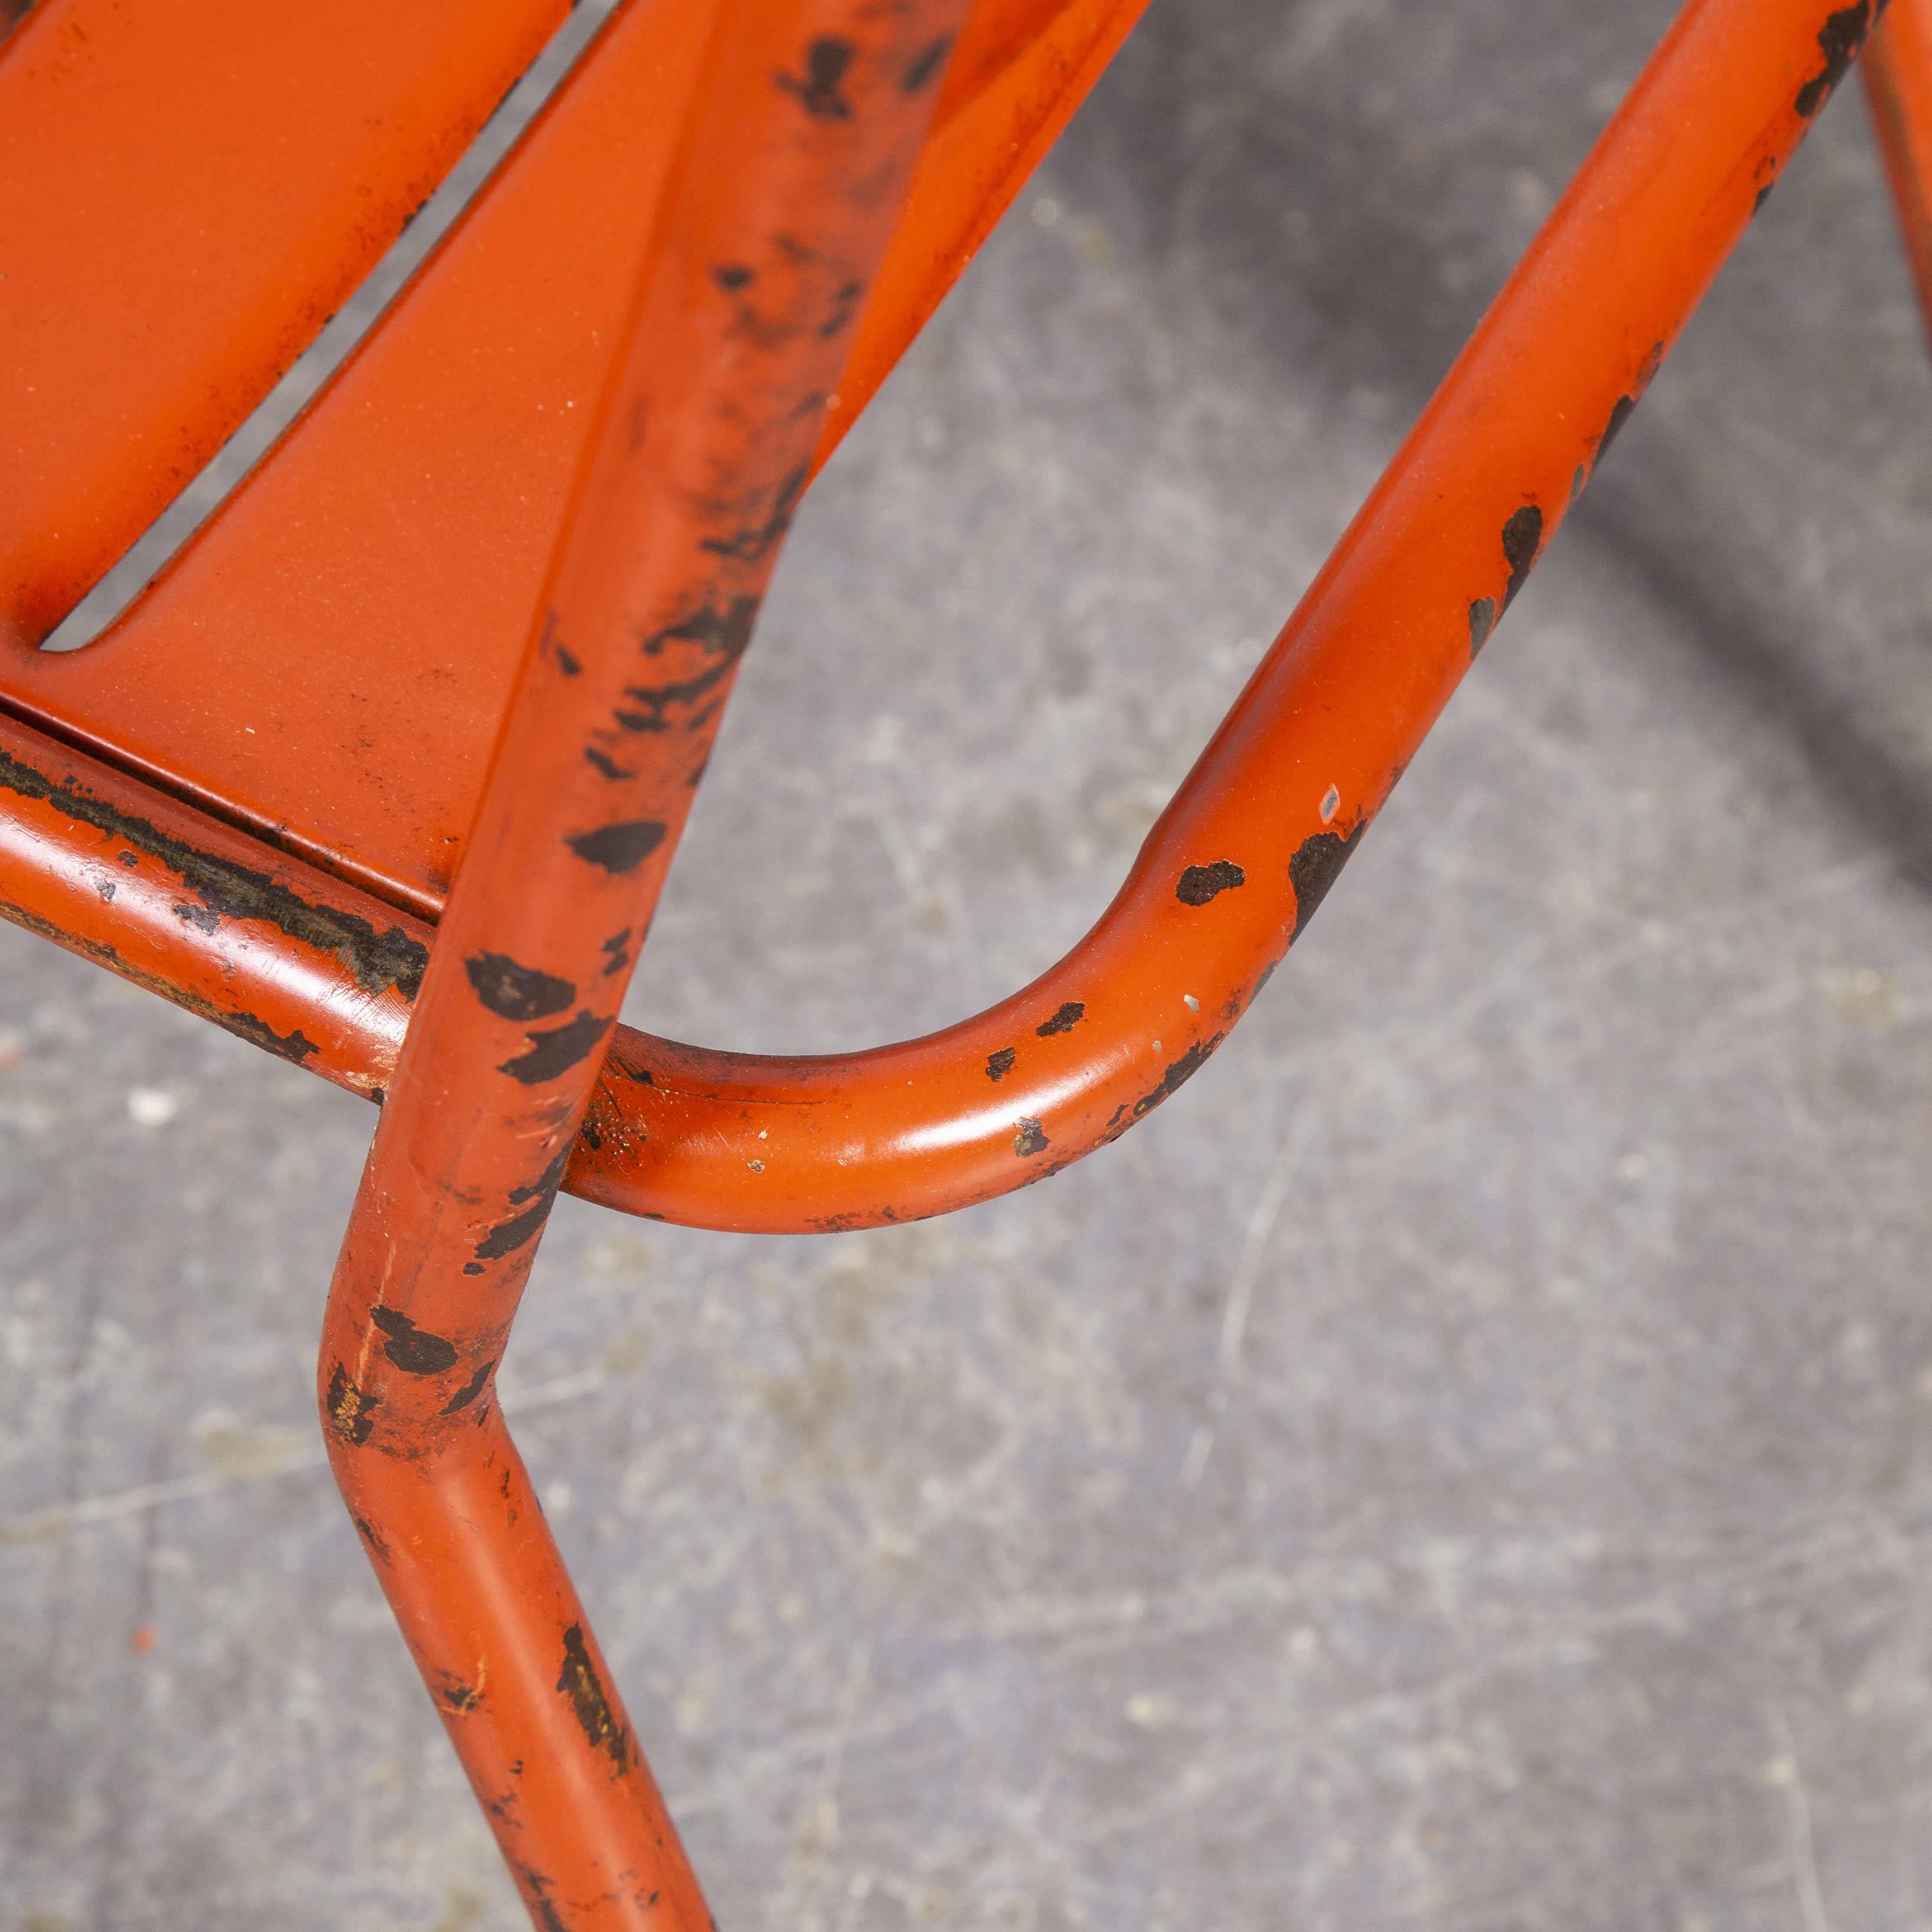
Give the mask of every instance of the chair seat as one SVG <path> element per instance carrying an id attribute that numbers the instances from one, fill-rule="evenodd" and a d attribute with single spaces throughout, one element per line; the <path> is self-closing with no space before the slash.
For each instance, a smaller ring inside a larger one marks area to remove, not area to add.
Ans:
<path id="1" fill-rule="evenodd" d="M 20 653 L 0 664 L 0 695 L 10 709 L 408 909 L 433 917 L 452 878 L 632 284 L 640 247 L 635 212 L 652 204 L 710 26 L 710 9 L 681 0 L 641 0 L 622 13 L 436 254 L 314 406 L 164 575 L 101 640 L 77 652 Z M 932 311 L 1125 34 L 1144 0 L 1006 0 L 975 17 L 855 348 L 820 461 Z"/>
<path id="2" fill-rule="evenodd" d="M 564 0 L 173 0 L 168 6 L 119 4 L 116 0 L 43 0 L 0 47 L 0 638 L 38 644 L 194 476 L 322 326 L 448 171 L 568 11 Z"/>

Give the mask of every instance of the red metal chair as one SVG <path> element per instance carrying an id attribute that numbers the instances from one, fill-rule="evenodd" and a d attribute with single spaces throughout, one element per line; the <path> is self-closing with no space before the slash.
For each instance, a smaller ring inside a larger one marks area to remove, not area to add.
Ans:
<path id="1" fill-rule="evenodd" d="M 1015 194 L 1130 27 L 1144 0 L 632 0 L 318 404 L 100 644 L 71 654 L 35 648 L 232 430 L 386 247 L 556 23 L 561 0 L 262 8 L 193 0 L 168 11 L 43 0 L 0 48 L 0 173 L 44 185 L 0 207 L 0 910 L 291 1061 L 384 1103 L 326 1318 L 318 1390 L 334 1469 L 379 1578 L 538 1927 L 702 1926 L 702 1900 L 494 1400 L 493 1376 L 557 1190 L 688 1226 L 778 1232 L 863 1227 L 942 1212 L 1045 1178 L 1126 1131 L 1216 1050 L 1315 910 L 1883 9 L 1867 0 L 1692 0 L 1148 842 L 1112 908 L 1066 959 L 994 1010 L 931 1038 L 842 1058 L 775 1060 L 701 1051 L 632 1032 L 616 1018 L 778 548 L 809 480 Z M 1866 56 L 1874 107 L 1921 290 L 1932 298 L 1932 0 L 1898 0 Z"/>

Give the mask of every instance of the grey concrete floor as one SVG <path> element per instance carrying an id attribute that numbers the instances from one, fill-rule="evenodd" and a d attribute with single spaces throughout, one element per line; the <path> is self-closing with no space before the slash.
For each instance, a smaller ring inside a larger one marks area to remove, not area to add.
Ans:
<path id="1" fill-rule="evenodd" d="M 560 1207 L 504 1376 L 505 1400 L 726 1932 L 897 1932 L 902 1928 L 1888 1932 L 1932 1924 L 1932 1203 L 1922 1178 L 1932 1137 L 1932 381 L 1854 88 L 1835 104 L 1294 958 L 1214 1065 L 1130 1138 L 1044 1187 L 937 1223 L 821 1240 L 718 1238 Z M 851 1047 L 942 1024 L 1011 989 L 1078 935 L 1667 20 L 1667 0 L 1158 0 L 1142 32 L 812 499 L 793 542 L 633 998 L 638 1023 L 712 1043 L 771 1049 Z M 8 928 L 0 933 L 0 1927 L 512 1932 L 518 1910 L 321 1465 L 310 1382 L 323 1287 L 371 1123 L 362 1106 Z"/>

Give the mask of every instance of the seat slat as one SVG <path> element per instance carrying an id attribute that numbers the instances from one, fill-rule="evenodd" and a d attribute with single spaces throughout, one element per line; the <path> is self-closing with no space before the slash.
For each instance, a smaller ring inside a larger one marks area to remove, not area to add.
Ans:
<path id="1" fill-rule="evenodd" d="M 580 453 L 584 425 L 618 329 L 669 147 L 712 15 L 704 0 L 640 0 L 613 23 L 411 287 L 311 410 L 154 587 L 94 646 L 4 668 L 14 708 L 410 909 L 434 916 L 452 874 Z M 925 166 L 859 334 L 868 394 L 920 327 L 1096 74 L 1144 0 L 1000 0 L 969 26 L 934 139 L 940 166 Z"/>
<path id="2" fill-rule="evenodd" d="M 568 12 L 563 0 L 173 0 L 166 6 L 108 0 L 42 0 L 0 44 L 0 638 L 30 645 L 44 638 L 212 455 L 389 246 Z"/>

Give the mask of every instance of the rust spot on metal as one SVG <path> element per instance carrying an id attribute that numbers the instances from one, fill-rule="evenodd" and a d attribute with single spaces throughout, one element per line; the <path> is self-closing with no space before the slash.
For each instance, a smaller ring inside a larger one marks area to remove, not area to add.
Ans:
<path id="1" fill-rule="evenodd" d="M 634 928 L 628 926 L 600 943 L 600 951 L 605 956 L 606 963 L 602 970 L 602 976 L 608 976 L 622 970 L 629 964 L 631 958 L 630 945 Z"/>
<path id="2" fill-rule="evenodd" d="M 840 91 L 856 50 L 852 43 L 837 35 L 815 37 L 806 50 L 803 78 L 783 73 L 774 76 L 778 87 L 796 97 L 808 113 L 816 118 L 845 120 L 852 118 L 852 106 Z"/>
<path id="3" fill-rule="evenodd" d="M 568 1148 L 558 1154 L 533 1182 L 510 1190 L 506 1198 L 513 1204 L 538 1199 L 550 1200 L 554 1198 L 568 1163 L 569 1151 Z"/>
<path id="4" fill-rule="evenodd" d="M 614 782 L 634 778 L 638 775 L 634 770 L 621 766 L 596 746 L 586 747 L 584 758 L 605 778 Z"/>
<path id="5" fill-rule="evenodd" d="M 914 58 L 902 79 L 902 91 L 908 94 L 917 93 L 936 76 L 941 70 L 953 46 L 953 36 L 947 34 L 940 37 Z"/>
<path id="6" fill-rule="evenodd" d="M 1636 407 L 1639 398 L 1635 393 L 1621 397 L 1614 406 L 1598 444 L 1593 461 L 1594 466 L 1600 466 Z"/>
<path id="7" fill-rule="evenodd" d="M 110 944 L 70 933 L 52 921 L 17 904 L 0 902 L 0 916 L 92 961 L 247 1042 L 299 1066 L 320 1048 L 296 1028 L 286 1035 L 279 1034 L 255 1015 L 221 1009 L 198 992 L 134 968 Z M 380 1088 L 371 1095 L 380 1101 Z"/>
<path id="8" fill-rule="evenodd" d="M 642 648 L 646 656 L 658 656 L 668 642 L 691 641 L 733 661 L 742 656 L 751 638 L 760 601 L 756 595 L 736 597 L 722 610 L 708 606 L 658 631 L 644 640 Z"/>
<path id="9" fill-rule="evenodd" d="M 985 1066 L 988 1078 L 996 1083 L 1001 1080 L 1016 1064 L 1017 1055 L 1016 1049 L 1009 1047 L 998 1049 L 988 1056 Z"/>
<path id="10" fill-rule="evenodd" d="M 596 1050 L 613 1023 L 585 1010 L 562 1028 L 526 1034 L 529 1048 L 524 1054 L 500 1065 L 497 1070 L 526 1084 L 536 1084 L 556 1078 Z"/>
<path id="11" fill-rule="evenodd" d="M 528 1021 L 548 1018 L 568 1010 L 576 1000 L 576 988 L 570 981 L 520 964 L 506 955 L 484 951 L 464 962 L 466 974 L 482 1005 L 501 1017 L 514 1021 Z"/>
<path id="12" fill-rule="evenodd" d="M 1062 1004 L 1050 1018 L 1035 1029 L 1036 1036 L 1044 1038 L 1070 1032 L 1084 1016 L 1085 1008 L 1083 1001 L 1069 1001 Z"/>
<path id="13" fill-rule="evenodd" d="M 675 704 L 692 702 L 714 688 L 730 674 L 730 662 L 716 665 L 692 679 L 653 686 L 626 686 L 624 692 L 628 705 L 613 710 L 613 718 L 622 730 L 639 734 L 663 732 L 670 730 L 669 708 Z"/>
<path id="14" fill-rule="evenodd" d="M 208 853 L 114 806 L 70 778 L 56 782 L 18 758 L 0 751 L 0 788 L 22 798 L 48 804 L 129 848 L 116 854 L 123 866 L 137 866 L 142 853 L 164 864 L 212 916 L 262 921 L 344 964 L 364 991 L 378 994 L 394 986 L 406 1000 L 414 999 L 428 962 L 428 948 L 395 926 L 381 933 L 365 919 L 332 907 L 310 902 L 268 874 Z"/>
<path id="15" fill-rule="evenodd" d="M 1654 344 L 1640 366 L 1633 390 L 1618 399 L 1594 446 L 1591 462 L 1591 474 L 1594 476 L 1662 365 L 1666 346 L 1660 342 Z M 1769 190 L 1768 185 L 1759 194 L 1756 206 L 1760 206 Z"/>
<path id="16" fill-rule="evenodd" d="M 256 1016 L 244 1012 L 218 1012 L 210 1010 L 206 1014 L 225 1030 L 296 1066 L 304 1065 L 309 1055 L 320 1051 L 316 1043 L 308 1039 L 298 1028 L 285 1034 L 279 1034 Z M 372 1094 L 380 1103 L 381 1090 L 376 1089 Z M 189 1003 L 170 991 L 180 1004 Z"/>
<path id="17" fill-rule="evenodd" d="M 356 1515 L 352 1518 L 356 1528 L 368 1544 L 374 1556 L 386 1565 L 392 1560 L 387 1544 L 374 1526 L 361 1516 Z"/>
<path id="18" fill-rule="evenodd" d="M 535 1203 L 531 1208 L 496 1226 L 474 1250 L 478 1262 L 502 1258 L 532 1239 L 542 1228 L 552 1204 L 548 1197 Z"/>
<path id="19" fill-rule="evenodd" d="M 494 1358 L 485 1361 L 478 1370 L 471 1380 L 445 1404 L 441 1413 L 445 1415 L 454 1414 L 464 1408 L 480 1394 L 487 1384 L 496 1364 Z"/>
<path id="20" fill-rule="evenodd" d="M 394 1366 L 406 1372 L 422 1376 L 440 1374 L 454 1365 L 458 1356 L 455 1347 L 444 1337 L 418 1328 L 410 1317 L 398 1310 L 380 1306 L 370 1310 L 370 1320 L 384 1335 L 383 1353 Z"/>
<path id="21" fill-rule="evenodd" d="M 835 292 L 830 310 L 818 331 L 821 338 L 828 340 L 842 332 L 848 326 L 858 310 L 865 292 L 866 284 L 856 279 L 846 281 Z"/>
<path id="22" fill-rule="evenodd" d="M 481 1692 L 448 1672 L 437 1672 L 434 1691 L 437 1702 L 446 1709 L 458 1714 L 465 1714 L 475 1708 L 481 1701 Z"/>
<path id="23" fill-rule="evenodd" d="M 667 830 L 661 820 L 642 819 L 614 823 L 588 832 L 568 836 L 564 842 L 576 856 L 615 876 L 632 872 L 662 843 Z"/>
<path id="24" fill-rule="evenodd" d="M 1542 545 L 1544 524 L 1544 512 L 1538 505 L 1526 504 L 1513 513 L 1504 526 L 1502 537 L 1503 552 L 1510 567 L 1510 574 L 1503 596 L 1501 609 L 1505 613 L 1527 580 L 1539 554 Z"/>
<path id="25" fill-rule="evenodd" d="M 532 1915 L 541 1932 L 572 1932 L 571 1928 L 562 1920 L 548 1894 L 552 1880 L 532 1868 L 511 1859 L 510 1863 L 524 1890 Z"/>
<path id="26" fill-rule="evenodd" d="M 526 1244 L 539 1232 L 551 1208 L 569 1161 L 570 1150 L 562 1151 L 534 1181 L 510 1190 L 507 1198 L 510 1204 L 531 1204 L 494 1228 L 475 1250 L 478 1262 L 502 1258 Z"/>
<path id="27" fill-rule="evenodd" d="M 1246 876 L 1244 868 L 1235 862 L 1222 859 L 1206 865 L 1190 865 L 1181 874 L 1174 896 L 1182 904 L 1196 908 L 1205 905 L 1222 891 L 1244 886 Z"/>
<path id="28" fill-rule="evenodd" d="M 611 1759 L 614 1774 L 621 1774 L 629 1767 L 629 1740 L 626 1730 L 614 1711 L 587 1651 L 581 1625 L 574 1624 L 564 1631 L 562 1667 L 556 1687 L 570 1702 L 580 1725 L 592 1748 L 604 1751 Z"/>
<path id="29" fill-rule="evenodd" d="M 339 1438 L 349 1445 L 359 1447 L 366 1442 L 373 1427 L 373 1412 L 380 1406 L 380 1399 L 368 1395 L 350 1381 L 345 1366 L 338 1362 L 332 1370 L 327 1393 L 326 1406 L 329 1424 Z"/>
<path id="30" fill-rule="evenodd" d="M 1817 43 L 1825 58 L 1823 68 L 1800 88 L 1793 103 L 1797 113 L 1808 120 L 1818 114 L 1845 75 L 1862 46 L 1874 17 L 1870 0 L 1857 0 L 1856 4 L 1831 14 L 1817 35 Z"/>
<path id="31" fill-rule="evenodd" d="M 721 661 L 691 678 L 656 685 L 626 686 L 624 694 L 632 708 L 619 708 L 612 713 L 619 727 L 633 734 L 658 733 L 670 729 L 669 712 L 672 706 L 697 704 L 727 680 L 750 642 L 759 604 L 757 596 L 737 597 L 723 609 L 708 606 L 656 632 L 643 640 L 641 647 L 646 656 L 658 656 L 670 641 L 692 642 L 718 654 Z"/>
<path id="32" fill-rule="evenodd" d="M 1163 1102 L 1200 1070 L 1225 1038 L 1225 1034 L 1218 1032 L 1207 1041 L 1194 1042 L 1180 1058 L 1168 1065 L 1160 1085 L 1133 1102 L 1132 1118 L 1137 1120 Z"/>
<path id="33" fill-rule="evenodd" d="M 1472 662 L 1478 656 L 1496 628 L 1498 613 L 1495 599 L 1480 597 L 1468 605 L 1468 618 L 1470 656 Z"/>
<path id="34" fill-rule="evenodd" d="M 727 538 L 700 538 L 699 548 L 705 551 L 747 562 L 760 562 L 787 533 L 811 476 L 809 465 L 800 465 L 784 478 L 775 494 L 772 509 L 764 520 Z M 862 284 L 851 283 L 840 293 L 850 308 L 863 291 Z M 754 615 L 756 600 L 742 599 L 740 603 L 750 603 Z"/>
<path id="35" fill-rule="evenodd" d="M 1016 1155 L 1023 1159 L 1032 1157 L 1045 1150 L 1049 1144 L 1041 1121 L 1036 1118 L 1023 1118 L 1019 1121 L 1013 1145 Z"/>
<path id="36" fill-rule="evenodd" d="M 1329 891 L 1355 847 L 1367 820 L 1360 820 L 1346 836 L 1330 831 L 1316 834 L 1304 841 L 1290 861 L 1289 874 L 1296 900 L 1295 923 L 1290 941 L 1298 938 Z"/>

